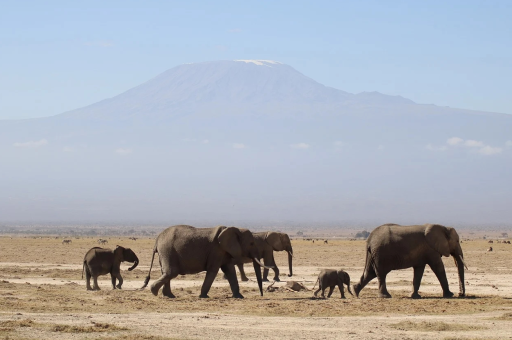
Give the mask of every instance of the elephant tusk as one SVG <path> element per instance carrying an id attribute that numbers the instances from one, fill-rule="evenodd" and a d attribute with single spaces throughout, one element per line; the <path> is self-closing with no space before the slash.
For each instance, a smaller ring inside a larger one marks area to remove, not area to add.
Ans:
<path id="1" fill-rule="evenodd" d="M 254 258 L 253 259 L 254 261 L 258 263 L 261 267 L 268 269 L 272 269 L 275 267 L 271 266 L 266 266 L 259 261 L 258 259 Z"/>
<path id="2" fill-rule="evenodd" d="M 459 257 L 463 264 L 466 270 L 469 270 L 464 260 L 463 259 L 463 258 L 460 254 Z"/>
<path id="3" fill-rule="evenodd" d="M 289 251 L 287 251 L 288 254 L 292 257 L 293 257 L 293 253 L 292 253 Z"/>

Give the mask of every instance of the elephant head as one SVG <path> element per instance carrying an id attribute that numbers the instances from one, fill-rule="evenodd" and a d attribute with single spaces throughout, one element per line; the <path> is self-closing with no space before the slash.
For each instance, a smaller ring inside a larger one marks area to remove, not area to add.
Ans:
<path id="1" fill-rule="evenodd" d="M 466 267 L 463 257 L 463 253 L 459 241 L 459 236 L 454 228 L 446 227 L 439 225 L 432 224 L 426 226 L 425 235 L 428 245 L 438 252 L 442 256 L 448 257 L 449 255 L 453 256 L 455 263 L 458 269 L 459 281 L 459 296 L 465 296 L 464 267 Z"/>
<path id="2" fill-rule="evenodd" d="M 337 274 L 339 278 L 343 284 L 347 285 L 348 292 L 353 296 L 353 294 L 350 287 L 350 278 L 349 274 L 342 270 L 337 270 Z"/>
<path id="3" fill-rule="evenodd" d="M 293 248 L 292 250 L 291 242 L 289 237 L 286 233 L 272 232 L 268 232 L 265 237 L 266 242 L 272 247 L 274 251 L 285 251 L 288 253 L 289 275 L 287 276 L 291 277 L 293 275 L 292 266 Z"/>
<path id="4" fill-rule="evenodd" d="M 259 250 L 256 245 L 252 233 L 246 229 L 241 229 L 234 227 L 227 227 L 220 232 L 218 236 L 218 241 L 222 249 L 228 253 L 236 262 L 234 263 L 241 262 L 244 257 L 252 259 L 255 272 L 261 296 L 263 296 L 263 291 L 261 270 L 261 266 L 263 266 L 259 260 L 260 256 Z"/>
<path id="5" fill-rule="evenodd" d="M 115 256 L 119 261 L 120 262 L 129 262 L 134 263 L 132 267 L 128 268 L 129 272 L 136 268 L 139 262 L 139 260 L 135 253 L 129 248 L 125 248 L 121 246 L 117 245 L 115 250 L 114 251 Z"/>

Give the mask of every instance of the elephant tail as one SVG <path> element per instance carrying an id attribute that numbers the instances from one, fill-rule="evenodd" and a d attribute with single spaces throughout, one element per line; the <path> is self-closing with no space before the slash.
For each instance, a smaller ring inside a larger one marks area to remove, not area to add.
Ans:
<path id="1" fill-rule="evenodd" d="M 147 277 L 146 276 L 143 286 L 139 289 L 143 290 L 142 289 L 146 288 L 150 280 L 150 276 L 154 260 L 154 256 L 157 251 L 156 244 L 154 250 L 153 248 L 153 253 L 151 262 L 149 270 Z"/>
<path id="2" fill-rule="evenodd" d="M 310 290 L 314 290 L 316 286 L 319 281 L 319 278 L 321 277 L 318 277 L 312 289 Z"/>

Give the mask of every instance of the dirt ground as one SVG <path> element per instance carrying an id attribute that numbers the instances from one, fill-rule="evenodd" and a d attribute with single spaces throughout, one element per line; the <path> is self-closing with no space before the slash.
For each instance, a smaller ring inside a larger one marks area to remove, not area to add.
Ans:
<path id="1" fill-rule="evenodd" d="M 103 276 L 99 283 L 102 290 L 88 293 L 81 278 L 83 255 L 92 247 L 97 245 L 97 238 L 71 238 L 71 244 L 62 244 L 63 237 L 14 237 L 2 236 L 0 242 L 0 339 L 194 339 L 213 338 L 234 339 L 247 338 L 290 339 L 512 339 L 512 245 L 480 240 L 463 241 L 462 246 L 469 269 L 466 273 L 466 298 L 441 299 L 442 291 L 434 274 L 429 270 L 425 271 L 420 291 L 422 300 L 411 300 L 412 269 L 392 272 L 388 277 L 388 287 L 393 299 L 378 299 L 375 279 L 361 292 L 359 300 L 349 295 L 343 301 L 337 289 L 330 299 L 315 299 L 311 291 L 291 292 L 281 289 L 260 296 L 251 266 L 245 265 L 250 282 L 239 282 L 244 300 L 232 299 L 228 283 L 219 274 L 209 294 L 211 299 L 198 299 L 204 274 L 181 276 L 172 281 L 172 289 L 177 298 L 169 299 L 153 296 L 148 289 L 139 290 L 148 272 L 154 238 L 142 238 L 135 241 L 124 237 L 109 237 L 107 247 L 113 247 L 117 244 L 133 249 L 140 259 L 140 265 L 131 272 L 126 271 L 130 264 L 122 264 L 122 274 L 125 280 L 122 290 L 111 290 L 109 276 Z M 329 240 L 329 243 L 293 240 L 294 254 L 294 279 L 312 289 L 321 268 L 342 268 L 350 274 L 353 284 L 357 282 L 362 273 L 365 259 L 364 241 Z M 458 280 L 455 266 L 451 258 L 446 258 L 445 262 L 451 290 L 458 294 Z M 273 287 L 283 286 L 288 278 L 286 253 L 274 253 L 281 272 L 281 281 Z M 153 281 L 159 276 L 160 269 L 157 260 L 151 275 Z M 489 246 L 494 247 L 492 252 L 486 251 Z"/>

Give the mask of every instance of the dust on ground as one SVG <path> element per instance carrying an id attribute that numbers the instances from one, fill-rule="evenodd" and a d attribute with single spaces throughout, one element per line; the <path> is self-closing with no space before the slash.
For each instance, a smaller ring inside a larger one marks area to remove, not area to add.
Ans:
<path id="1" fill-rule="evenodd" d="M 346 293 L 347 299 L 342 300 L 337 289 L 330 299 L 315 299 L 311 290 L 296 293 L 280 290 L 260 296 L 251 266 L 245 265 L 250 282 L 239 282 L 244 300 L 232 299 L 229 286 L 219 273 L 209 294 L 210 299 L 198 299 L 205 273 L 181 276 L 172 281 L 172 289 L 177 299 L 156 298 L 147 290 L 138 290 L 148 273 L 154 242 L 153 238 L 131 240 L 126 237 L 109 237 L 107 247 L 113 247 L 117 244 L 131 248 L 139 256 L 140 264 L 132 273 L 127 271 L 129 264 L 122 264 L 123 290 L 111 290 L 109 276 L 103 276 L 99 283 L 102 290 L 88 293 L 81 278 L 83 255 L 92 247 L 97 245 L 97 238 L 71 238 L 71 244 L 62 244 L 62 238 L 46 237 L 0 237 L 0 338 L 17 339 L 190 339 L 211 338 L 330 339 L 334 338 L 383 339 L 512 339 L 512 244 L 493 243 L 493 252 L 487 252 L 488 242 L 481 240 L 464 241 L 462 245 L 469 269 L 466 273 L 466 298 L 441 299 L 442 292 L 434 273 L 426 269 L 420 290 L 423 300 L 411 300 L 412 269 L 392 272 L 388 277 L 388 287 L 393 299 L 378 299 L 376 292 L 376 280 L 372 281 L 357 299 Z M 293 240 L 294 254 L 294 279 L 312 289 L 321 268 L 342 268 L 350 274 L 352 283 L 356 283 L 362 273 L 365 259 L 364 241 L 329 240 L 329 243 Z M 445 264 L 451 289 L 454 293 L 458 292 L 458 281 L 456 269 L 452 259 L 446 257 Z M 286 253 L 275 253 L 276 261 L 280 268 L 282 285 L 288 280 L 287 257 Z M 161 274 L 157 260 L 151 275 L 153 281 Z M 271 269 L 269 278 L 274 277 Z"/>

